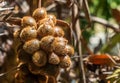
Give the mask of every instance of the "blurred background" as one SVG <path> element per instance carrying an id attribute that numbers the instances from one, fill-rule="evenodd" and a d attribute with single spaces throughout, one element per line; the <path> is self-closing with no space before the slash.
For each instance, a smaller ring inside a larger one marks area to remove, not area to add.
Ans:
<path id="1" fill-rule="evenodd" d="M 120 77 L 119 79 L 120 73 L 119 65 L 120 61 L 120 0 L 41 0 L 42 4 L 41 5 L 46 8 L 47 12 L 53 14 L 59 19 L 67 21 L 69 23 L 71 30 L 71 35 L 67 35 L 68 40 L 71 40 L 71 43 L 75 49 L 75 55 L 71 57 L 73 65 L 69 69 L 63 70 L 63 68 L 60 72 L 60 74 L 58 77 L 58 83 L 120 83 Z M 14 43 L 13 32 L 19 29 L 20 27 L 19 22 L 18 24 L 17 19 L 19 19 L 27 15 L 32 15 L 32 13 L 35 9 L 39 7 L 38 2 L 39 4 L 39 0 L 0 0 L 0 82 L 3 83 L 13 83 L 15 72 L 16 72 L 15 67 L 16 67 L 18 63 L 17 64 L 16 47 L 15 49 L 16 43 Z M 69 33 L 67 30 L 64 32 Z"/>

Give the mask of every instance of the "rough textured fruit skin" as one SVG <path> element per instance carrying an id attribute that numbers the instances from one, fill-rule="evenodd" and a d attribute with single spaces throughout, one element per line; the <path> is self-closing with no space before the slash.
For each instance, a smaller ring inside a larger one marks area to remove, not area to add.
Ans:
<path id="1" fill-rule="evenodd" d="M 56 20 L 57 20 L 55 16 L 51 14 L 48 14 L 47 17 L 48 18 L 53 21 L 54 25 L 56 24 Z"/>
<path id="2" fill-rule="evenodd" d="M 54 36 L 57 37 L 63 37 L 64 36 L 64 32 L 62 28 L 58 26 L 55 26 L 54 29 Z"/>
<path id="3" fill-rule="evenodd" d="M 49 25 L 45 24 L 47 25 L 43 24 L 42 25 L 41 24 L 37 30 L 38 35 L 41 37 L 43 37 L 49 35 L 53 35 L 54 33 L 54 28 L 50 25 Z"/>
<path id="4" fill-rule="evenodd" d="M 46 36 L 42 38 L 40 42 L 40 48 L 47 52 L 52 52 L 53 51 L 53 47 L 52 44 L 54 40 L 54 37 L 52 36 Z"/>
<path id="5" fill-rule="evenodd" d="M 46 17 L 47 15 L 46 9 L 44 8 L 36 8 L 38 9 L 34 10 L 33 15 L 32 15 L 35 19 L 37 21 L 42 19 Z"/>
<path id="6" fill-rule="evenodd" d="M 64 42 L 66 45 L 68 42 L 68 40 L 62 37 L 55 37 L 54 43 L 55 41 L 55 43 L 58 42 Z"/>
<path id="7" fill-rule="evenodd" d="M 39 40 L 35 39 L 31 39 L 33 40 L 30 40 L 26 42 L 25 43 L 23 46 L 23 48 L 27 53 L 32 54 L 39 49 Z"/>
<path id="8" fill-rule="evenodd" d="M 48 18 L 44 18 L 44 19 L 38 21 L 38 26 L 43 25 L 41 24 L 47 25 L 51 25 L 53 28 L 55 26 L 54 22 L 52 22 L 54 21 Z"/>
<path id="9" fill-rule="evenodd" d="M 49 56 L 49 60 L 47 61 L 51 64 L 52 64 L 56 65 L 60 63 L 60 59 L 59 59 L 58 55 L 54 54 L 56 53 L 51 53 Z"/>
<path id="10" fill-rule="evenodd" d="M 36 27 L 36 23 L 35 19 L 29 16 L 24 16 L 21 21 L 22 26 L 24 27 L 28 26 L 32 26 Z"/>
<path id="11" fill-rule="evenodd" d="M 20 36 L 21 40 L 25 42 L 26 41 L 33 39 L 37 37 L 37 31 L 32 27 L 28 26 L 24 28 L 21 30 Z"/>
<path id="12" fill-rule="evenodd" d="M 68 45 L 65 46 L 67 47 L 65 47 L 67 51 L 67 55 L 72 56 L 74 55 L 74 48 L 72 46 Z"/>
<path id="13" fill-rule="evenodd" d="M 67 55 L 63 57 L 61 57 L 60 66 L 62 68 L 66 68 L 70 67 L 71 63 L 71 60 L 69 56 Z"/>
<path id="14" fill-rule="evenodd" d="M 57 42 L 53 44 L 53 48 L 55 53 L 58 55 L 65 55 L 67 52 L 65 48 L 66 44 L 63 42 Z"/>
<path id="15" fill-rule="evenodd" d="M 36 52 L 35 52 L 32 57 L 32 60 L 35 65 L 41 67 L 45 65 L 47 61 L 47 56 L 44 51 L 40 50 Z"/>
<path id="16" fill-rule="evenodd" d="M 53 43 L 53 48 L 54 52 L 58 55 L 66 55 L 67 51 L 65 47 L 66 46 L 68 41 L 64 38 L 60 37 L 56 37 Z"/>

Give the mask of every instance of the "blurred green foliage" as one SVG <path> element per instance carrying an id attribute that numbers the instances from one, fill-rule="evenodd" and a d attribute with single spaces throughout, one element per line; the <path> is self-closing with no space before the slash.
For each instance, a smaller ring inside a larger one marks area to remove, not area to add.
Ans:
<path id="1" fill-rule="evenodd" d="M 118 19 L 114 17 L 112 13 L 112 9 L 117 9 L 120 13 L 120 0 L 88 0 L 90 12 L 91 15 L 94 16 L 105 19 L 106 20 L 109 22 L 111 22 L 111 19 L 117 20 Z M 103 45 L 99 51 L 102 53 L 111 53 L 111 51 L 115 46 L 116 48 L 116 44 L 120 44 L 120 33 L 115 33 L 114 31 L 114 35 L 110 37 L 111 34 L 107 34 L 109 29 L 107 29 L 106 28 L 106 26 L 104 26 L 104 30 L 105 29 L 104 32 L 108 35 L 104 35 L 106 36 L 110 36 L 108 38 L 109 41 L 106 41 Z M 120 68 L 116 69 L 118 70 L 115 70 L 113 74 L 108 77 L 107 76 L 107 80 L 111 81 L 109 82 L 112 83 L 120 83 Z M 92 27 L 91 30 L 86 30 L 82 33 L 84 38 L 89 42 L 90 37 L 94 34 L 96 26 L 93 24 L 92 23 Z M 84 19 L 81 19 L 81 28 L 84 29 L 86 27 L 87 23 L 88 22 Z M 115 23 L 118 25 L 120 25 L 116 23 L 118 22 L 112 22 L 113 26 L 114 24 Z M 119 16 L 116 17 L 120 18 Z M 107 32 L 105 32 L 106 30 L 107 30 Z M 114 14 L 117 15 L 119 14 Z M 119 56 L 119 53 L 118 54 Z"/>
<path id="2" fill-rule="evenodd" d="M 106 20 L 109 22 L 111 22 L 111 18 L 113 21 L 113 19 L 115 20 L 117 19 L 113 17 L 112 13 L 112 9 L 116 9 L 120 10 L 120 0 L 88 0 L 90 13 L 93 17 L 94 16 L 105 19 Z M 82 36 L 83 34 L 83 36 L 86 40 L 88 44 L 89 42 L 89 38 L 90 40 L 91 36 L 95 34 L 95 30 L 96 26 L 95 27 L 94 22 L 89 30 L 89 28 L 86 29 L 88 23 L 86 19 L 81 19 L 81 28 L 83 31 Z M 109 39 L 110 41 L 105 42 L 100 51 L 100 52 L 105 53 L 110 53 L 111 49 L 115 47 L 116 44 L 120 42 L 119 40 L 120 40 L 119 36 L 120 34 L 117 34 L 113 37 L 112 37 Z M 107 33 L 110 33 L 108 32 L 106 33 L 106 26 L 104 26 L 104 30 L 105 28 L 104 32 L 107 34 L 104 36 L 108 35 L 109 36 Z M 101 26 L 97 26 L 100 27 L 101 29 Z M 109 30 L 108 28 L 107 30 Z"/>

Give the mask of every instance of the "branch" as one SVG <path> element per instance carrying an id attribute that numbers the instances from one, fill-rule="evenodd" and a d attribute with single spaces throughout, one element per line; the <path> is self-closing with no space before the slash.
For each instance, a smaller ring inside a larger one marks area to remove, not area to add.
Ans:
<path id="1" fill-rule="evenodd" d="M 64 0 L 53 0 L 61 3 L 66 3 L 66 1 Z"/>
<path id="2" fill-rule="evenodd" d="M 79 67 L 78 65 L 80 72 L 79 73 L 81 80 L 80 78 L 81 82 L 82 83 L 86 83 L 86 80 L 84 68 L 82 55 L 81 42 L 80 41 L 81 33 L 80 24 L 80 20 L 79 19 L 77 20 L 74 18 L 78 17 L 78 16 L 80 12 L 79 10 L 78 12 L 78 6 L 75 4 L 73 4 L 72 9 L 72 28 L 76 34 L 77 40 L 75 40 L 77 44 L 76 48 L 79 49 L 77 51 L 79 55 L 78 61 Z"/>
<path id="3" fill-rule="evenodd" d="M 67 22 L 57 19 L 57 24 L 60 25 L 65 26 L 70 29 L 70 26 Z"/>
<path id="4" fill-rule="evenodd" d="M 0 12 L 3 11 L 9 10 L 13 10 L 15 8 L 13 7 L 9 7 L 5 8 L 0 8 Z"/>
<path id="5" fill-rule="evenodd" d="M 52 8 L 56 7 L 56 3 L 54 3 L 52 4 L 47 7 L 46 8 L 47 11 L 51 10 Z"/>
<path id="6" fill-rule="evenodd" d="M 39 9 L 41 6 L 41 0 L 39 0 L 38 5 Z"/>
<path id="7" fill-rule="evenodd" d="M 92 16 L 91 17 L 91 21 L 94 22 L 101 24 L 107 27 L 107 28 L 111 28 L 112 29 L 116 32 L 119 33 L 120 32 L 119 25 L 114 25 L 110 23 L 106 20 L 98 17 Z M 82 12 L 79 17 L 81 18 L 85 18 L 85 16 Z"/>
<path id="8" fill-rule="evenodd" d="M 85 14 L 87 21 L 88 19 L 89 25 L 90 27 L 91 25 L 91 20 L 90 13 L 87 0 L 83 0 L 83 7 Z"/>
<path id="9" fill-rule="evenodd" d="M 0 21 L 1 22 L 6 22 L 11 24 L 20 25 L 21 25 L 21 18 L 14 17 L 10 17 L 10 18 L 4 21 Z"/>
<path id="10" fill-rule="evenodd" d="M 6 72 L 2 73 L 0 73 L 0 77 L 1 77 L 8 74 L 13 72 L 18 71 L 19 67 L 13 67 L 13 68 Z"/>

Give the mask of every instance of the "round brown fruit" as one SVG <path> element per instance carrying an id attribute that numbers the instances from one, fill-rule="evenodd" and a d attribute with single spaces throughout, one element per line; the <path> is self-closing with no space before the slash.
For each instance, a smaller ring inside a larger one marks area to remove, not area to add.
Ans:
<path id="1" fill-rule="evenodd" d="M 62 42 L 66 44 L 68 43 L 68 40 L 62 37 L 55 37 L 54 43 L 55 41 L 55 43 L 58 42 Z"/>
<path id="2" fill-rule="evenodd" d="M 48 62 L 51 64 L 52 64 L 56 65 L 60 63 L 60 59 L 59 58 L 55 53 L 51 53 L 49 56 L 49 58 Z"/>
<path id="3" fill-rule="evenodd" d="M 63 55 L 67 54 L 67 51 L 65 47 L 66 47 L 68 41 L 64 38 L 60 37 L 56 37 L 53 43 L 53 48 L 54 52 L 58 55 Z"/>
<path id="4" fill-rule="evenodd" d="M 68 45 L 65 46 L 67 47 L 65 47 L 67 51 L 67 55 L 71 56 L 74 55 L 74 48 L 72 46 Z"/>
<path id="5" fill-rule="evenodd" d="M 57 37 L 63 37 L 64 36 L 64 32 L 62 28 L 58 26 L 55 26 L 54 29 L 54 36 Z"/>
<path id="6" fill-rule="evenodd" d="M 47 61 L 47 56 L 44 51 L 40 50 L 36 52 L 35 52 L 32 57 L 32 60 L 35 65 L 41 67 L 45 65 Z"/>
<path id="7" fill-rule="evenodd" d="M 62 56 L 60 63 L 60 67 L 62 68 L 66 68 L 70 67 L 71 63 L 71 60 L 69 56 L 67 55 L 63 57 Z"/>
<path id="8" fill-rule="evenodd" d="M 23 48 L 27 53 L 31 54 L 38 50 L 39 48 L 39 40 L 35 39 L 31 39 L 33 40 L 30 40 L 26 42 L 25 43 L 23 46 Z"/>
<path id="9" fill-rule="evenodd" d="M 48 17 L 46 18 L 48 18 L 53 21 L 54 25 L 56 24 L 56 20 L 57 20 L 55 16 L 51 14 L 50 14 L 46 16 Z"/>
<path id="10" fill-rule="evenodd" d="M 47 52 L 52 52 L 53 51 L 53 47 L 52 44 L 54 40 L 54 37 L 52 36 L 46 36 L 42 38 L 40 42 L 40 48 Z"/>
<path id="11" fill-rule="evenodd" d="M 35 27 L 26 26 L 28 27 L 23 28 L 20 34 L 20 36 L 21 40 L 25 42 L 26 41 L 30 40 L 37 37 L 37 31 L 33 28 Z"/>
<path id="12" fill-rule="evenodd" d="M 36 27 L 36 23 L 35 19 L 29 16 L 24 16 L 21 21 L 21 23 L 23 27 L 28 26 L 32 26 Z"/>
<path id="13" fill-rule="evenodd" d="M 65 48 L 66 44 L 63 42 L 58 42 L 54 44 L 53 43 L 53 48 L 55 53 L 58 55 L 63 55 L 67 54 L 67 52 Z"/>
<path id="14" fill-rule="evenodd" d="M 43 37 L 49 35 L 53 35 L 54 33 L 54 28 L 52 26 L 43 24 L 42 25 L 41 24 L 37 30 L 38 35 L 41 37 Z"/>
<path id="15" fill-rule="evenodd" d="M 38 21 L 38 26 L 43 25 L 41 24 L 48 25 L 52 25 L 50 26 L 54 27 L 54 23 L 51 19 L 47 18 L 45 18 L 43 19 Z"/>
<path id="16" fill-rule="evenodd" d="M 45 8 L 36 8 L 38 9 L 34 10 L 33 15 L 32 16 L 36 19 L 34 20 L 38 21 L 45 18 L 47 16 L 47 12 Z"/>

